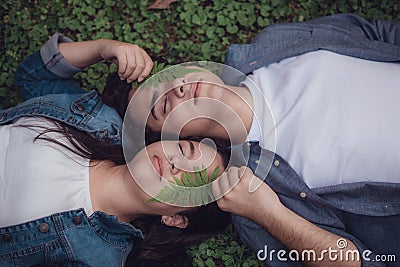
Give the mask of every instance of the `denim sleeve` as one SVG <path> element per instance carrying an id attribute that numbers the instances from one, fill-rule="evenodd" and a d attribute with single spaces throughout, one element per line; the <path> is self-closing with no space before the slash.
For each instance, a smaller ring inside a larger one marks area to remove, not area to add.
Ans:
<path id="1" fill-rule="evenodd" d="M 394 62 L 400 62 L 400 22 L 381 21 L 373 20 L 369 21 L 359 16 L 351 14 L 339 14 L 309 21 L 294 23 L 280 23 L 269 26 L 260 31 L 250 44 L 234 44 L 229 47 L 225 59 L 225 64 L 233 67 L 241 71 L 245 74 L 249 74 L 256 69 L 278 62 L 284 59 L 319 50 L 325 50 L 344 55 L 373 61 Z"/>
<path id="2" fill-rule="evenodd" d="M 39 51 L 32 54 L 25 59 L 19 66 L 15 74 L 14 85 L 18 88 L 25 99 L 28 99 L 49 94 L 61 94 L 65 93 L 72 94 L 76 94 L 85 93 L 86 91 L 82 89 L 78 83 L 72 79 L 73 75 L 82 70 L 70 64 L 69 64 L 61 54 L 58 48 L 58 44 L 62 42 L 72 42 L 71 40 L 56 32 L 42 47 Z"/>
<path id="3" fill-rule="evenodd" d="M 300 260 L 301 258 L 302 252 L 296 253 L 288 249 L 265 230 L 261 226 L 246 218 L 236 215 L 232 215 L 232 221 L 235 228 L 238 233 L 241 240 L 252 249 L 254 250 L 258 259 L 263 261 L 270 267 L 290 267 L 303 266 Z M 316 225 L 330 232 L 350 240 L 355 244 L 359 252 L 363 267 L 376 267 L 387 266 L 381 262 L 375 262 L 371 260 L 362 259 L 362 252 L 369 250 L 362 242 L 347 232 L 343 229 L 328 226 Z M 368 254 L 367 255 L 369 259 L 374 259 L 374 253 Z M 333 258 L 335 254 L 340 258 L 340 253 L 333 254 Z M 343 252 L 343 260 L 347 256 Z M 339 250 L 336 246 L 333 250 Z M 316 259 L 318 259 L 319 255 L 315 255 Z M 307 257 L 308 257 L 308 254 L 303 254 Z M 325 253 L 325 257 L 329 255 Z"/>
<path id="4" fill-rule="evenodd" d="M 381 20 L 371 19 L 373 20 L 368 20 L 360 16 L 353 14 L 339 14 L 325 17 L 312 20 L 309 23 L 312 25 L 318 25 L 322 26 L 326 25 L 332 28 L 337 28 L 347 32 L 352 35 L 356 35 L 372 40 L 376 41 L 380 41 L 391 44 L 396 45 L 400 45 L 400 21 Z"/>
<path id="5" fill-rule="evenodd" d="M 298 32 L 300 36 L 302 31 L 306 31 L 310 32 L 321 34 L 321 37 L 328 39 L 335 40 L 339 35 L 346 34 L 350 40 L 357 40 L 353 37 L 372 40 L 370 41 L 379 41 L 390 44 L 396 45 L 400 45 L 400 21 L 368 20 L 360 16 L 353 14 L 339 14 L 330 16 L 323 17 L 308 21 L 295 23 L 282 23 L 269 26 L 262 31 L 253 40 L 253 42 L 268 42 L 266 38 L 270 38 L 272 34 L 263 34 L 263 31 L 273 33 L 279 31 L 289 32 Z M 322 35 L 324 32 L 326 36 Z"/>

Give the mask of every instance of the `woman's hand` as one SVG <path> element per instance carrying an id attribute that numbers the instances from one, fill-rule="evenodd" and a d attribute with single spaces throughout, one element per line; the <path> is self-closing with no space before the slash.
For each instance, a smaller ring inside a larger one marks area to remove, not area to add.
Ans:
<path id="1" fill-rule="evenodd" d="M 246 217 L 256 221 L 260 220 L 259 215 L 263 214 L 263 217 L 270 212 L 274 212 L 275 207 L 280 207 L 282 205 L 277 195 L 267 184 L 263 183 L 261 185 L 256 191 L 249 193 L 249 186 L 252 179 L 258 179 L 248 167 L 244 166 L 242 167 L 231 167 L 225 172 L 215 181 L 213 182 L 212 187 L 213 193 L 217 200 L 217 203 L 220 209 Z"/>
<path id="2" fill-rule="evenodd" d="M 125 79 L 129 82 L 136 80 L 141 81 L 149 75 L 153 67 L 153 63 L 150 57 L 143 49 L 136 45 L 113 40 L 103 39 L 98 40 L 77 42 L 61 43 L 59 45 L 60 52 L 69 63 L 79 68 L 84 68 L 103 60 L 108 60 L 118 64 L 118 74 L 121 79 Z"/>
<path id="3" fill-rule="evenodd" d="M 140 82 L 149 75 L 153 66 L 153 62 L 149 55 L 140 47 L 136 45 L 113 40 L 102 39 L 104 40 L 99 40 L 100 44 L 97 49 L 102 59 L 111 61 L 118 65 L 118 74 L 121 79 L 126 79 L 129 83 L 137 79 L 139 83 Z"/>

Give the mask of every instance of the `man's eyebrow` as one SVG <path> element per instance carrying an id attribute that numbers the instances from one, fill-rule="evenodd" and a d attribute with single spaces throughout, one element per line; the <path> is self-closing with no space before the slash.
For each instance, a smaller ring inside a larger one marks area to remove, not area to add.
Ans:
<path id="1" fill-rule="evenodd" d="M 195 150 L 193 142 L 189 140 L 188 143 L 189 141 L 190 148 L 190 152 L 192 156 L 195 152 Z"/>
<path id="2" fill-rule="evenodd" d="M 155 104 L 159 96 L 159 92 L 157 90 L 153 95 L 150 106 L 151 110 L 151 113 L 154 119 L 157 120 L 157 117 L 155 116 L 155 112 L 154 110 Z"/>

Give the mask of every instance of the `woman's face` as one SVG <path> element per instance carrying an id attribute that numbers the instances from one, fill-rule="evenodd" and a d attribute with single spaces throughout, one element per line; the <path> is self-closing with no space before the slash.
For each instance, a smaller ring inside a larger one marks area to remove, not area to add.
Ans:
<path id="1" fill-rule="evenodd" d="M 184 140 L 179 141 L 163 141 L 154 143 L 141 150 L 128 165 L 130 171 L 134 179 L 145 192 L 153 197 L 159 193 L 162 187 L 168 185 L 168 181 L 173 181 L 175 176 L 179 180 L 184 172 L 193 174 L 195 168 L 200 170 L 204 167 L 207 167 L 208 178 L 218 165 L 220 168 L 220 175 L 224 169 L 222 158 L 215 149 L 205 144 L 197 142 Z"/>

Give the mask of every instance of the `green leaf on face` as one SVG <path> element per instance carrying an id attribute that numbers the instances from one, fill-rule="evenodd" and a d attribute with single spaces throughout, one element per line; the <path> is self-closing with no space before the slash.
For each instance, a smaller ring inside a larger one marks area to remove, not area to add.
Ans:
<path id="1" fill-rule="evenodd" d="M 199 186 L 203 184 L 201 177 L 200 171 L 199 171 L 197 167 L 194 167 L 194 174 L 196 181 Z"/>
<path id="2" fill-rule="evenodd" d="M 175 182 L 175 184 L 181 186 L 185 186 L 179 178 L 175 176 L 173 176 L 173 178 Z"/>
<path id="3" fill-rule="evenodd" d="M 212 182 L 218 177 L 220 170 L 219 164 L 213 171 L 210 177 L 210 182 Z"/>
<path id="4" fill-rule="evenodd" d="M 201 206 L 203 203 L 202 198 L 201 191 L 203 187 L 199 188 L 195 188 L 198 190 L 196 190 L 191 194 L 193 194 L 192 198 L 193 202 L 192 202 L 194 206 Z"/>
<path id="5" fill-rule="evenodd" d="M 185 186 L 188 187 L 193 187 L 197 185 L 191 181 L 194 180 L 192 176 L 188 173 L 183 173 L 182 176 L 182 180 Z"/>
<path id="6" fill-rule="evenodd" d="M 208 202 L 208 196 L 206 187 L 202 187 L 201 194 L 202 205 L 203 204 L 204 204 Z"/>
<path id="7" fill-rule="evenodd" d="M 176 79 L 177 78 L 182 78 L 186 76 L 186 75 L 190 73 L 201 72 L 204 70 L 200 69 L 196 69 L 190 68 L 180 65 L 176 65 L 171 67 L 170 67 L 161 71 L 147 79 L 140 88 L 142 88 L 140 90 L 153 88 L 158 88 L 160 82 L 161 83 L 165 83 L 170 82 Z"/>
<path id="8" fill-rule="evenodd" d="M 202 167 L 202 171 L 201 169 L 200 173 L 202 180 L 202 182 L 203 184 L 207 184 L 209 182 L 207 170 L 203 165 Z"/>
<path id="9" fill-rule="evenodd" d="M 218 177 L 220 171 L 220 167 L 218 166 L 214 169 L 209 180 L 207 170 L 203 165 L 202 168 L 199 172 L 198 168 L 194 167 L 194 175 L 187 173 L 183 173 L 181 179 L 173 175 L 173 181 L 169 181 L 169 186 L 164 186 L 157 196 L 148 200 L 148 202 L 152 202 L 161 201 L 173 204 L 186 206 L 190 205 L 195 206 L 199 206 L 207 204 L 210 200 L 214 200 L 214 197 L 212 193 L 211 187 L 207 186 L 202 186 L 208 184 L 214 180 Z"/>

